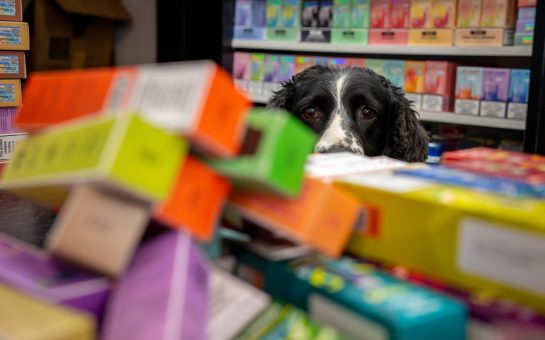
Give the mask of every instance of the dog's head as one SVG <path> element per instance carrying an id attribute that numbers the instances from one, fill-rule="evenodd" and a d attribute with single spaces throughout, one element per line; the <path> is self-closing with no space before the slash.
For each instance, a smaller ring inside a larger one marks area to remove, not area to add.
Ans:
<path id="1" fill-rule="evenodd" d="M 407 161 L 424 161 L 427 157 L 428 139 L 425 131 L 418 122 L 416 111 L 412 109 L 411 104 L 405 97 L 401 89 L 393 85 L 385 78 L 366 68 L 352 68 L 342 69 L 316 65 L 296 75 L 270 98 L 267 107 L 282 108 L 291 112 L 320 135 L 315 151 L 322 153 L 348 151 L 369 156 L 384 155 Z"/>

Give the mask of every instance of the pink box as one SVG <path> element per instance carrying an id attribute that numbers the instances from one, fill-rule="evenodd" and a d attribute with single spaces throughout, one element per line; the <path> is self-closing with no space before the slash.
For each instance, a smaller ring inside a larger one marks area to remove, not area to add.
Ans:
<path id="1" fill-rule="evenodd" d="M 408 45 L 408 29 L 371 29 L 369 35 L 369 45 Z"/>
<path id="2" fill-rule="evenodd" d="M 250 75 L 250 54 L 245 52 L 235 52 L 233 59 L 233 77 L 237 88 L 243 91 L 247 91 L 248 90 Z"/>
<path id="3" fill-rule="evenodd" d="M 518 7 L 536 7 L 537 5 L 537 0 L 518 0 Z"/>
<path id="4" fill-rule="evenodd" d="M 391 18 L 392 0 L 372 0 L 371 3 L 370 28 L 391 28 Z"/>
<path id="5" fill-rule="evenodd" d="M 345 67 L 364 67 L 365 65 L 365 59 L 363 58 L 346 58 L 345 61 Z"/>
<path id="6" fill-rule="evenodd" d="M 437 111 L 451 111 L 453 107 L 453 99 L 454 95 L 456 66 L 454 63 L 439 61 L 425 61 L 424 93 L 423 102 L 422 106 L 424 110 Z"/>
<path id="7" fill-rule="evenodd" d="M 390 22 L 392 28 L 408 28 L 409 26 L 411 0 L 392 0 L 391 7 L 391 15 Z"/>
<path id="8" fill-rule="evenodd" d="M 433 26 L 432 16 L 433 0 L 412 0 L 411 4 L 410 15 L 410 28 L 432 28 Z"/>

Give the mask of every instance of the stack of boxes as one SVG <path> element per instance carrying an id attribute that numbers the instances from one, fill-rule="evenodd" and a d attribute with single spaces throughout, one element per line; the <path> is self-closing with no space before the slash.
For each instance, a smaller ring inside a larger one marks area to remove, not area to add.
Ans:
<path id="1" fill-rule="evenodd" d="M 369 10 L 370 0 L 335 0 L 333 10 L 333 24 L 331 43 L 354 44 L 361 44 L 366 45 L 368 42 L 368 35 L 370 8 Z"/>
<path id="2" fill-rule="evenodd" d="M 410 17 L 411 28 L 409 32 L 409 45 L 415 45 L 453 46 L 453 31 L 456 25 L 456 1 L 452 0 L 412 0 L 411 5 L 411 19 Z"/>
<path id="3" fill-rule="evenodd" d="M 518 0 L 518 12 L 516 25 L 515 40 L 515 45 L 527 45 L 531 46 L 533 43 L 533 36 L 536 17 L 536 10 L 537 0 Z"/>

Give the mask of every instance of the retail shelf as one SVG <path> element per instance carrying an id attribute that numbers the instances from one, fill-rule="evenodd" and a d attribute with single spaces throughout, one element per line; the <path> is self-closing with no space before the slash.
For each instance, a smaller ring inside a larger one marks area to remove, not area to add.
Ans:
<path id="1" fill-rule="evenodd" d="M 400 45 L 392 46 L 370 45 L 359 45 L 343 44 L 290 42 L 265 41 L 232 39 L 232 48 L 239 49 L 270 50 L 308 52 L 342 53 L 363 54 L 392 55 L 424 55 L 447 56 L 486 56 L 509 57 L 531 57 L 532 53 L 531 47 L 527 46 L 483 47 L 479 46 L 473 47 L 458 47 L 454 46 L 450 47 L 440 46 L 404 46 Z"/>
<path id="2" fill-rule="evenodd" d="M 515 130 L 525 130 L 525 121 L 519 120 L 514 120 L 498 118 L 466 115 L 456 114 L 452 112 L 442 112 L 420 111 L 420 119 L 424 121 L 455 124 L 473 126 L 478 126 L 496 128 Z M 268 101 L 269 96 L 265 94 L 250 94 L 250 96 L 255 103 L 264 104 Z"/>

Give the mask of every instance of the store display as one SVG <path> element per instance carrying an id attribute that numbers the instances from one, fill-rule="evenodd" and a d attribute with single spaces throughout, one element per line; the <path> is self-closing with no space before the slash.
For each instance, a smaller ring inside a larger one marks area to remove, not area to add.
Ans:
<path id="1" fill-rule="evenodd" d="M 457 68 L 456 81 L 456 88 L 455 113 L 464 114 L 479 115 L 480 100 L 482 99 L 483 89 L 482 83 L 483 77 L 483 68 L 477 67 L 466 67 L 460 66 Z"/>
<path id="2" fill-rule="evenodd" d="M 501 118 L 505 118 L 509 92 L 510 80 L 509 82 L 511 72 L 509 69 L 493 68 L 483 68 L 482 85 L 483 85 L 482 94 L 482 99 L 480 107 L 480 116 L 489 116 Z"/>

